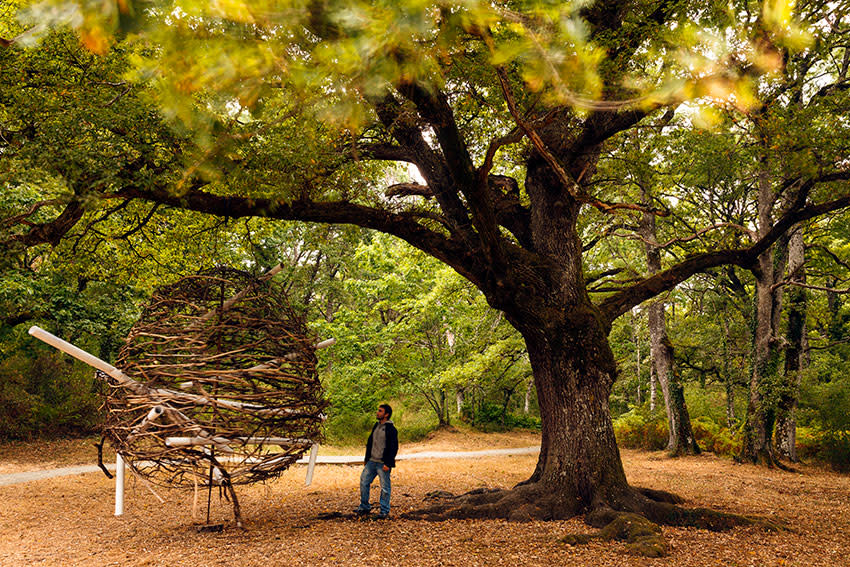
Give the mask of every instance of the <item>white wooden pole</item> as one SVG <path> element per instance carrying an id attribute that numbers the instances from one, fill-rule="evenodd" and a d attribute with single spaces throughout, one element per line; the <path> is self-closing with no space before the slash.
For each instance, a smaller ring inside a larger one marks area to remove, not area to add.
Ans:
<path id="1" fill-rule="evenodd" d="M 318 444 L 313 444 L 311 448 L 307 471 L 305 482 L 305 486 L 310 486 L 312 480 L 316 462 L 317 458 L 318 448 Z"/>
<path id="2" fill-rule="evenodd" d="M 313 443 L 311 439 L 301 438 L 265 437 L 235 437 L 231 439 L 218 436 L 216 437 L 207 437 L 197 436 L 195 437 L 166 437 L 165 444 L 170 447 L 178 447 L 206 445 L 226 446 L 230 444 L 280 445 L 286 446 L 297 445 L 309 445 Z"/>
<path id="3" fill-rule="evenodd" d="M 124 512 L 124 497 L 125 463 L 121 453 L 116 453 L 116 465 L 115 488 L 115 509 L 114 516 L 122 516 Z"/>
<path id="4" fill-rule="evenodd" d="M 68 342 L 61 339 L 37 326 L 33 326 L 28 330 L 29 334 L 87 364 L 107 374 L 121 383 L 126 384 L 131 384 L 136 382 L 115 367 Z"/>
<path id="5" fill-rule="evenodd" d="M 164 389 L 152 388 L 131 378 L 113 366 L 68 342 L 36 326 L 32 326 L 28 332 L 33 336 L 52 346 L 105 373 L 120 383 L 134 390 L 134 392 L 149 396 L 153 401 L 179 401 L 186 400 L 199 405 L 214 406 L 214 405 L 266 415 L 296 414 L 298 411 L 288 408 L 269 408 L 259 405 L 223 399 L 211 399 L 200 395 Z"/>

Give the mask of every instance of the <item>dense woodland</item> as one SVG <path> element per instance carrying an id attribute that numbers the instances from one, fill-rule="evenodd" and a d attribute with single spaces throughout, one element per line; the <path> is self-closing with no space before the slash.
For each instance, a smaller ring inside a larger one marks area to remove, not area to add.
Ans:
<path id="1" fill-rule="evenodd" d="M 395 402 L 402 433 L 412 439 L 435 427 L 463 423 L 482 428 L 539 427 L 544 444 L 537 468 L 513 496 L 535 502 L 542 518 L 613 509 L 640 512 L 657 521 L 672 521 L 655 501 L 627 487 L 614 442 L 682 454 L 709 450 L 774 467 L 815 458 L 845 469 L 850 462 L 849 219 L 850 6 L 845 2 L 704 2 L 636 0 L 629 2 L 382 3 L 274 2 L 4 3 L 0 29 L 0 242 L 3 248 L 0 276 L 0 433 L 7 438 L 95 431 L 99 417 L 98 385 L 88 373 L 25 334 L 36 323 L 111 361 L 152 290 L 199 270 L 222 264 L 261 274 L 281 261 L 289 297 L 319 338 L 336 337 L 338 344 L 322 355 L 331 440 L 355 442 L 369 425 L 376 402 Z"/>

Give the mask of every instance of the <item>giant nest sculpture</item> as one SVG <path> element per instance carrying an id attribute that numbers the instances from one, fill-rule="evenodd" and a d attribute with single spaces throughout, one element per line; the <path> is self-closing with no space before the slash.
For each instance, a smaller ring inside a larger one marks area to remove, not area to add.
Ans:
<path id="1" fill-rule="evenodd" d="M 320 347 L 288 303 L 281 285 L 272 280 L 276 269 L 259 278 L 239 270 L 218 268 L 182 279 L 157 291 L 130 332 L 114 367 L 34 326 L 29 333 L 95 367 L 106 383 L 104 436 L 136 474 L 158 484 L 171 486 L 224 487 L 232 501 L 237 526 L 242 523 L 234 485 L 260 482 L 279 475 L 320 439 L 326 405 L 318 377 L 315 350 Z"/>

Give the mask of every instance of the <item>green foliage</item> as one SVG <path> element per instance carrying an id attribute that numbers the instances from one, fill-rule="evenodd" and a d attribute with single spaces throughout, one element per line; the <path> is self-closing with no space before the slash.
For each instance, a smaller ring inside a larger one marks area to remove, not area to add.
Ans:
<path id="1" fill-rule="evenodd" d="M 521 338 L 499 315 L 487 306 L 481 294 L 448 267 L 397 240 L 378 234 L 365 235 L 338 273 L 336 292 L 338 302 L 331 317 L 316 318 L 315 326 L 323 336 L 334 336 L 339 343 L 325 356 L 329 367 L 325 380 L 326 388 L 333 405 L 332 415 L 358 415 L 373 408 L 382 399 L 414 395 L 428 403 L 440 423 L 450 423 L 452 405 L 457 391 L 476 393 L 479 400 L 489 397 L 512 399 L 529 380 L 530 370 Z"/>
<path id="2" fill-rule="evenodd" d="M 34 358 L 19 354 L 5 359 L 0 365 L 0 437 L 16 439 L 73 434 L 89 434 L 95 431 L 102 417 L 99 411 L 100 399 L 96 394 L 99 386 L 91 370 L 70 362 L 64 356 L 41 349 Z"/>
<path id="3" fill-rule="evenodd" d="M 726 394 L 724 389 L 718 385 L 711 384 L 706 387 L 691 383 L 685 386 L 685 400 L 692 420 L 699 418 L 718 424 L 726 424 Z M 736 396 L 736 415 L 742 415 L 745 410 L 746 400 L 745 395 Z"/>
<path id="4" fill-rule="evenodd" d="M 850 380 L 846 372 L 849 363 L 836 364 L 833 356 L 833 364 L 813 366 L 807 374 L 801 398 L 801 421 L 808 422 L 810 428 L 806 430 L 806 434 L 802 442 L 804 448 L 802 452 L 829 463 L 834 469 L 844 472 L 850 471 L 850 386 Z"/>
<path id="5" fill-rule="evenodd" d="M 480 430 L 489 432 L 496 431 L 503 431 L 517 429 L 523 429 L 540 430 L 541 422 L 539 417 L 518 414 L 507 411 L 501 405 L 491 402 L 485 402 L 478 405 L 467 403 L 463 405 L 460 416 L 462 420 Z"/>

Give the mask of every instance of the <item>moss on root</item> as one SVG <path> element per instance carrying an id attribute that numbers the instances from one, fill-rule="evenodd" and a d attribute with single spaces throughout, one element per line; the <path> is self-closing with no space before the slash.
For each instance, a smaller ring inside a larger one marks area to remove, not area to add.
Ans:
<path id="1" fill-rule="evenodd" d="M 624 541 L 628 544 L 627 548 L 631 554 L 649 557 L 661 557 L 666 555 L 666 543 L 663 537 L 661 528 L 641 515 L 630 513 L 617 514 L 615 519 L 600 530 L 599 537 L 604 540 L 609 541 L 613 540 Z"/>
<path id="2" fill-rule="evenodd" d="M 640 515 L 631 513 L 617 513 L 612 520 L 596 534 L 568 534 L 559 540 L 570 545 L 580 545 L 588 543 L 596 538 L 605 541 L 625 541 L 627 551 L 631 554 L 646 557 L 662 557 L 667 555 L 667 547 L 660 527 Z"/>

